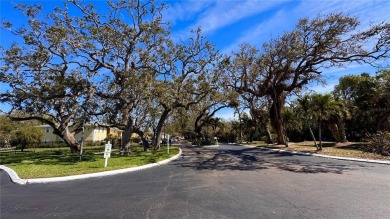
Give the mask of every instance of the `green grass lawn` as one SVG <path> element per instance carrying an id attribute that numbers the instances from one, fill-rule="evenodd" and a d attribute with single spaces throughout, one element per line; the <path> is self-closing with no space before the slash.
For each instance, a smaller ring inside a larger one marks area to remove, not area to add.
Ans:
<path id="1" fill-rule="evenodd" d="M 47 149 L 35 151 L 35 153 L 27 151 L 24 153 L 9 154 L 0 156 L 0 163 L 14 170 L 18 174 L 20 178 L 38 178 L 62 176 L 99 172 L 126 168 L 138 166 L 156 162 L 163 160 L 178 154 L 179 150 L 179 147 L 170 146 L 170 154 L 167 154 L 166 147 L 162 146 L 159 151 L 149 150 L 151 151 L 144 152 L 141 147 L 133 145 L 132 153 L 126 156 L 119 155 L 119 152 L 113 152 L 108 160 L 108 166 L 104 169 L 104 161 L 103 154 L 93 154 L 96 152 L 102 151 L 96 148 L 86 149 L 80 162 L 78 155 L 69 154 L 69 149 L 63 148 L 56 150 Z"/>

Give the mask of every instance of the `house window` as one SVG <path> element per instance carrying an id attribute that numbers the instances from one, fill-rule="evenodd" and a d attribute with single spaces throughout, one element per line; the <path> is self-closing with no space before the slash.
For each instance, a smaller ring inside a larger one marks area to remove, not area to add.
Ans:
<path id="1" fill-rule="evenodd" d="M 50 129 L 51 128 L 46 128 L 46 133 L 49 133 Z"/>

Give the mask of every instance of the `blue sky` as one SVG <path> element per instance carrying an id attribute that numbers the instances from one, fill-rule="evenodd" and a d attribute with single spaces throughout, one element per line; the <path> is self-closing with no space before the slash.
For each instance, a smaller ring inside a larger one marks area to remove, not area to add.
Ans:
<path id="1" fill-rule="evenodd" d="M 359 17 L 361 24 L 360 29 L 366 28 L 372 23 L 379 23 L 385 21 L 390 22 L 390 1 L 388 0 L 287 0 L 244 0 L 240 1 L 228 0 L 217 0 L 215 1 L 207 0 L 199 1 L 168 1 L 167 3 L 171 6 L 165 14 L 165 18 L 169 19 L 173 25 L 173 33 L 175 37 L 179 39 L 188 36 L 189 30 L 200 26 L 210 41 L 214 42 L 216 46 L 221 52 L 226 53 L 236 50 L 241 43 L 250 43 L 260 47 L 264 42 L 268 42 L 272 38 L 276 38 L 285 32 L 293 29 L 300 18 L 307 17 L 311 18 L 320 15 L 342 12 L 349 15 Z M 349 74 L 359 74 L 363 72 L 374 73 L 378 70 L 369 66 L 364 66 L 353 63 L 343 68 L 328 69 L 324 70 L 324 75 L 326 79 L 326 87 L 321 84 L 314 83 L 310 85 L 310 89 L 322 93 L 332 91 L 334 86 L 338 83 L 338 79 L 342 76 Z M 227 119 L 234 119 L 234 114 L 232 110 L 222 110 L 215 116 Z"/>
<path id="2" fill-rule="evenodd" d="M 200 0 L 198 1 L 192 0 L 168 1 L 162 1 L 170 7 L 164 14 L 164 18 L 170 22 L 172 26 L 173 35 L 175 39 L 186 39 L 189 35 L 191 29 L 195 29 L 201 27 L 203 34 L 223 53 L 229 53 L 234 50 L 236 50 L 241 43 L 250 43 L 260 47 L 263 43 L 277 37 L 286 31 L 292 30 L 299 19 L 303 17 L 314 17 L 319 14 L 323 15 L 341 12 L 350 15 L 359 17 L 361 24 L 360 29 L 364 29 L 368 27 L 370 23 L 377 23 L 385 21 L 390 22 L 390 0 L 267 0 Z M 327 79 L 327 86 L 313 84 L 309 87 L 316 92 L 330 92 L 338 82 L 339 77 L 348 74 L 359 74 L 363 72 L 374 74 L 377 70 L 371 67 L 359 65 L 352 63 L 344 68 L 324 70 L 324 75 Z M 18 11 L 14 10 L 10 1 L 0 0 L 1 19 L 6 19 L 18 24 L 22 24 L 25 21 Z M 49 11 L 55 6 L 61 6 L 63 1 L 18 1 L 14 0 L 12 2 L 16 3 L 20 2 L 27 3 L 36 2 L 44 6 L 44 11 Z M 12 38 L 2 30 L 0 36 L 0 42 L 2 46 L 7 46 L 11 42 Z M 229 110 L 220 111 L 217 116 L 226 119 L 233 118 L 233 112 Z M 86 1 L 102 7 L 106 1 Z M 4 90 L 3 84 L 1 89 Z"/>

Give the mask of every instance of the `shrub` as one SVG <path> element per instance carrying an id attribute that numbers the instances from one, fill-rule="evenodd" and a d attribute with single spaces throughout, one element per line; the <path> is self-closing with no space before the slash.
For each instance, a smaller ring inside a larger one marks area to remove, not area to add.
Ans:
<path id="1" fill-rule="evenodd" d="M 216 141 L 214 139 L 210 138 L 206 138 L 204 139 L 197 139 L 192 143 L 195 145 L 215 145 L 216 143 Z"/>
<path id="2" fill-rule="evenodd" d="M 369 141 L 369 142 L 363 149 L 363 150 L 368 152 L 375 153 L 383 155 L 390 156 L 390 133 L 388 132 L 376 132 L 378 133 L 368 135 Z"/>
<path id="3" fill-rule="evenodd" d="M 141 142 L 141 137 L 137 136 L 135 137 L 133 137 L 132 140 L 133 142 L 137 143 Z"/>
<path id="4" fill-rule="evenodd" d="M 68 147 L 68 145 L 64 142 L 57 142 L 55 143 L 51 143 L 51 147 L 54 148 Z"/>
<path id="5" fill-rule="evenodd" d="M 296 142 L 301 142 L 305 140 L 305 133 L 303 131 L 296 129 L 291 129 L 293 130 L 288 130 L 288 133 L 287 133 L 289 141 Z"/>
<path id="6" fill-rule="evenodd" d="M 268 140 L 267 136 L 262 136 L 260 140 L 265 142 L 269 141 Z M 277 136 L 277 135 L 272 133 L 271 136 L 273 141 L 276 142 Z"/>
<path id="7" fill-rule="evenodd" d="M 93 146 L 100 145 L 100 142 L 95 142 L 90 140 L 88 141 L 84 141 L 84 146 Z"/>

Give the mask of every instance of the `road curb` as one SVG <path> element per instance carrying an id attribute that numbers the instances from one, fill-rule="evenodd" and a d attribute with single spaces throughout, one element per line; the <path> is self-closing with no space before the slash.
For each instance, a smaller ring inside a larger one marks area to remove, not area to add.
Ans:
<path id="1" fill-rule="evenodd" d="M 290 150 L 275 149 L 263 147 L 259 147 L 247 145 L 244 146 L 246 146 L 254 148 L 258 148 L 266 150 L 276 151 L 281 152 L 293 154 L 307 156 L 313 156 L 326 158 L 342 160 L 355 161 L 360 162 L 373 163 L 390 165 L 390 161 L 378 160 L 364 159 L 358 158 L 342 157 L 338 156 L 334 156 L 318 154 L 302 152 Z"/>
<path id="2" fill-rule="evenodd" d="M 26 184 L 27 182 L 27 180 L 25 179 L 21 179 L 14 170 L 3 165 L 0 165 L 0 169 L 4 170 L 9 176 L 12 182 L 22 185 Z"/>
<path id="3" fill-rule="evenodd" d="M 21 179 L 14 170 L 3 165 L 0 165 L 0 169 L 4 170 L 10 177 L 12 182 L 22 185 L 40 183 L 44 183 L 59 182 L 75 180 L 79 179 L 83 179 L 108 176 L 119 174 L 131 172 L 145 169 L 166 164 L 180 157 L 183 151 L 179 148 L 179 153 L 172 157 L 158 162 L 145 165 L 123 169 L 100 172 L 84 174 L 80 175 L 65 176 L 61 177 L 41 178 L 27 179 Z"/>
<path id="4" fill-rule="evenodd" d="M 220 145 L 206 145 L 201 147 L 207 148 L 211 148 L 220 147 Z"/>

